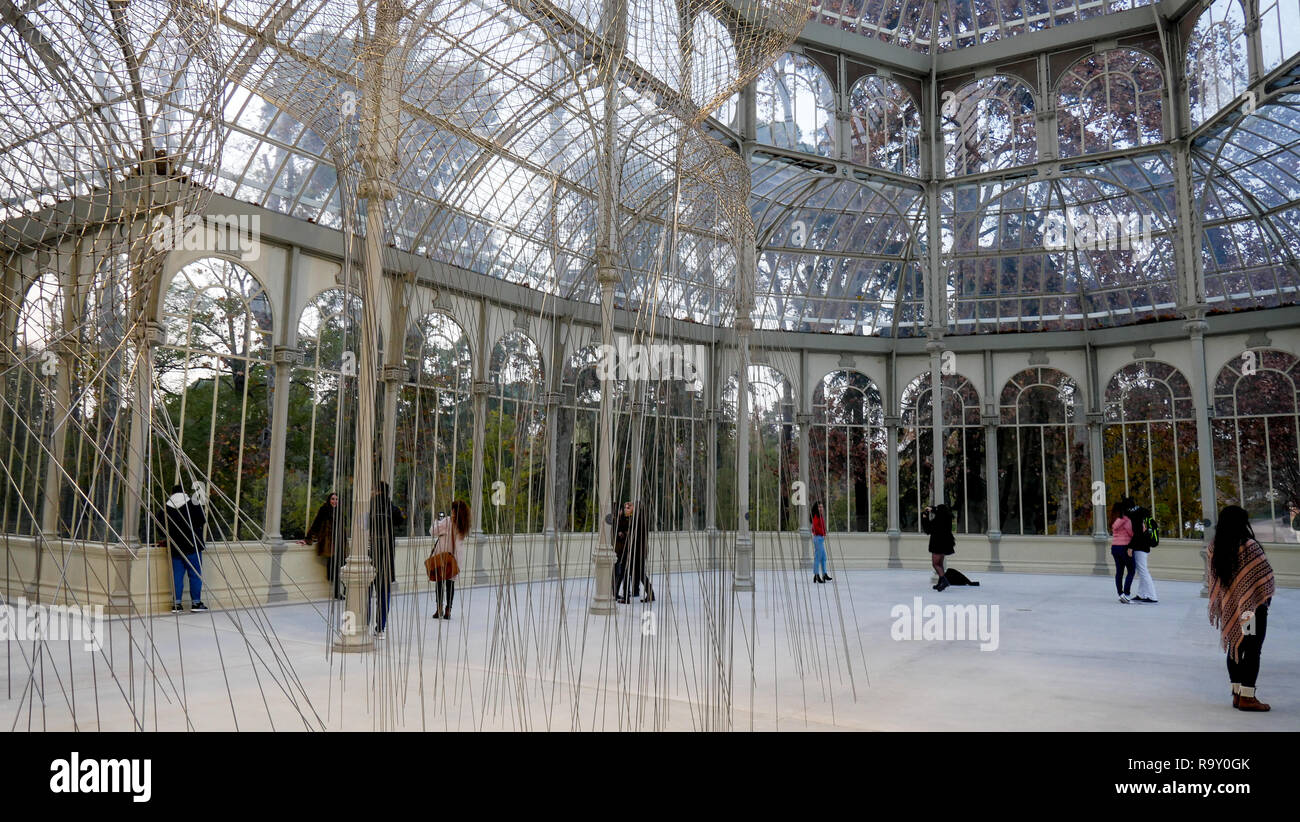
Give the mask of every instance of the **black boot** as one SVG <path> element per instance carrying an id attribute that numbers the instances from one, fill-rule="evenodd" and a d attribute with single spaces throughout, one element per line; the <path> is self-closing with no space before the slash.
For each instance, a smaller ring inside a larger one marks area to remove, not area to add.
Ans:
<path id="1" fill-rule="evenodd" d="M 820 575 L 815 574 L 814 577 L 814 583 L 822 583 L 823 581 Z"/>

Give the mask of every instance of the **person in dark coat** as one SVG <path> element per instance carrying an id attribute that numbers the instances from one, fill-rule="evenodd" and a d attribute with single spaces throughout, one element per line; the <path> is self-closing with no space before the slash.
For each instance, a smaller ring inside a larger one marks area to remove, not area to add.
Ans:
<path id="1" fill-rule="evenodd" d="M 339 504 L 339 495 L 332 491 L 319 509 L 303 540 L 299 540 L 297 544 L 316 545 L 317 555 L 325 558 L 327 581 L 332 582 L 333 596 L 337 599 L 342 599 L 341 582 L 339 578 L 345 552 L 338 537 L 342 536 L 341 510 Z"/>
<path id="2" fill-rule="evenodd" d="M 631 591 L 629 597 L 625 597 L 624 601 L 630 601 L 630 597 L 640 596 L 641 585 L 645 586 L 645 595 L 641 598 L 641 602 L 654 602 L 653 590 L 647 572 L 647 561 L 648 524 L 644 506 L 640 502 L 632 504 L 633 509 L 628 527 L 627 546 Z"/>
<path id="3" fill-rule="evenodd" d="M 369 519 L 371 549 L 370 554 L 376 573 L 374 585 L 377 603 L 375 627 L 376 636 L 382 638 L 386 629 L 392 585 L 396 580 L 395 561 L 395 537 L 397 530 L 405 526 L 406 520 L 404 513 L 391 501 L 388 482 L 380 481 L 372 496 Z"/>
<path id="4" fill-rule="evenodd" d="M 634 516 L 634 507 L 632 501 L 626 501 L 623 506 L 615 522 L 614 546 L 615 558 L 613 577 L 613 590 L 616 601 L 622 604 L 626 604 L 630 601 L 626 595 L 625 589 L 627 581 L 627 553 L 629 532 Z"/>
<path id="5" fill-rule="evenodd" d="M 172 487 L 172 493 L 159 513 L 157 518 L 163 529 L 163 541 L 169 547 L 173 571 L 174 591 L 174 602 L 172 613 L 184 613 L 182 598 L 184 581 L 188 575 L 192 603 L 191 610 L 197 612 L 208 610 L 202 601 L 201 554 L 205 547 L 203 538 L 206 520 L 202 507 L 186 494 L 182 485 L 178 483 Z"/>
<path id="6" fill-rule="evenodd" d="M 932 556 L 932 566 L 939 579 L 934 589 L 941 591 L 948 587 L 944 566 L 944 558 L 955 553 L 955 538 L 953 532 L 953 515 L 950 507 L 944 503 L 934 507 L 927 506 L 923 511 L 920 520 L 922 528 L 929 536 L 929 549 Z"/>

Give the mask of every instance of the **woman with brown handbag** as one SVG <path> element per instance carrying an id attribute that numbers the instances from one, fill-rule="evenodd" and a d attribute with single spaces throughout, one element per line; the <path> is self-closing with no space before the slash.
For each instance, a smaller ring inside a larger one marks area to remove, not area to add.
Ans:
<path id="1" fill-rule="evenodd" d="M 432 618 L 450 619 L 454 595 L 455 579 L 459 572 L 461 560 L 461 546 L 470 526 L 470 508 L 464 500 L 455 500 L 452 505 L 450 517 L 442 517 L 433 524 L 430 534 L 436 539 L 433 552 L 426 563 L 430 578 L 435 584 L 437 607 Z"/>

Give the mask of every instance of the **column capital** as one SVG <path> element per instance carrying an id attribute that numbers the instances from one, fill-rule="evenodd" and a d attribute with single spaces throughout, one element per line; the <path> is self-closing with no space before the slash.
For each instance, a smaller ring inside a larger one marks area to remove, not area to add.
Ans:
<path id="1" fill-rule="evenodd" d="M 476 396 L 486 396 L 490 390 L 490 383 L 482 380 L 476 380 L 472 382 L 471 391 L 472 395 Z"/>
<path id="2" fill-rule="evenodd" d="M 884 424 L 887 428 L 898 428 L 901 424 L 901 415 L 887 415 L 883 416 Z"/>
<path id="3" fill-rule="evenodd" d="M 153 347 L 167 344 L 167 339 L 166 329 L 161 323 L 154 321 L 147 321 L 142 327 L 140 331 L 141 342 L 147 347 Z"/>
<path id="4" fill-rule="evenodd" d="M 747 314 L 744 315 L 738 314 L 734 322 L 734 327 L 737 333 L 747 336 L 754 328 L 754 324 L 752 320 Z"/>
<path id="5" fill-rule="evenodd" d="M 381 379 L 387 383 L 399 383 L 405 381 L 409 375 L 408 369 L 404 366 L 398 365 L 385 365 L 381 370 Z"/>
<path id="6" fill-rule="evenodd" d="M 995 428 L 999 426 L 1000 422 L 1000 415 L 995 413 L 996 414 L 981 414 L 981 422 L 984 427 Z"/>
<path id="7" fill-rule="evenodd" d="M 810 425 L 813 421 L 813 415 L 810 413 L 806 413 L 800 412 L 795 415 L 795 420 L 798 425 L 803 426 Z"/>
<path id="8" fill-rule="evenodd" d="M 719 422 L 722 418 L 722 408 L 713 407 L 705 410 L 705 415 L 707 421 L 714 422 Z"/>
<path id="9" fill-rule="evenodd" d="M 1196 340 L 1202 339 L 1208 329 L 1208 323 L 1202 318 L 1191 319 L 1184 323 L 1184 327 L 1188 334 L 1189 338 Z"/>
<path id="10" fill-rule="evenodd" d="M 543 394 L 543 401 L 546 406 L 552 408 L 562 404 L 564 397 L 563 392 L 555 391 L 548 391 Z"/>
<path id="11" fill-rule="evenodd" d="M 635 401 L 631 403 L 630 412 L 635 415 L 645 415 L 648 411 L 651 405 L 651 404 L 645 401 Z"/>
<path id="12" fill-rule="evenodd" d="M 1085 415 L 1086 424 L 1090 427 L 1099 426 L 1104 422 L 1104 412 L 1087 412 Z"/>
<path id="13" fill-rule="evenodd" d="M 392 200 L 396 198 L 396 186 L 388 180 L 377 178 L 363 180 L 358 186 L 357 195 L 360 199 L 375 200 Z"/>
<path id="14" fill-rule="evenodd" d="M 276 345 L 273 351 L 273 362 L 277 365 L 300 366 L 304 361 L 304 352 L 300 349 L 293 347 Z"/>

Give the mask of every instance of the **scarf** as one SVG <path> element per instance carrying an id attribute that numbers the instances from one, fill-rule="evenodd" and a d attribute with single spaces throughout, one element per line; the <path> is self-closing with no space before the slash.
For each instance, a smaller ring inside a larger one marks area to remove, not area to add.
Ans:
<path id="1" fill-rule="evenodd" d="M 1226 586 L 1213 574 L 1213 543 L 1209 547 L 1209 620 L 1221 633 L 1221 647 L 1229 653 L 1234 661 L 1238 661 L 1240 645 L 1244 639 L 1242 628 L 1242 614 L 1247 611 L 1254 611 L 1269 601 L 1275 593 L 1275 586 L 1273 572 L 1261 545 L 1252 538 L 1241 549 L 1239 567 L 1230 584 Z"/>

